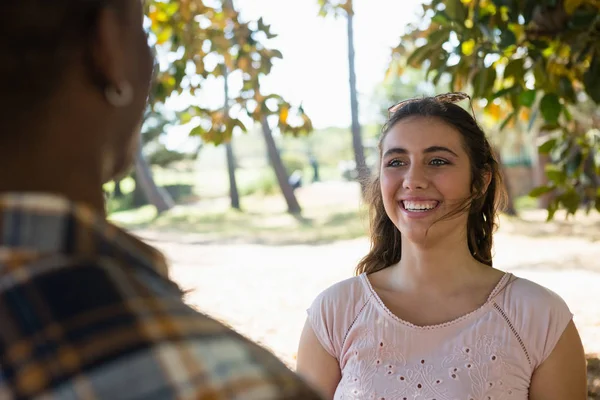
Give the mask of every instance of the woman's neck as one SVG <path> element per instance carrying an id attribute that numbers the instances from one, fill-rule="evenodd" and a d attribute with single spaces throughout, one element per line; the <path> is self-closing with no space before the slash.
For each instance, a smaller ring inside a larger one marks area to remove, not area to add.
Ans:
<path id="1" fill-rule="evenodd" d="M 412 290 L 421 290 L 451 293 L 459 290 L 473 278 L 478 277 L 483 270 L 488 268 L 477 261 L 469 251 L 466 235 L 448 236 L 434 244 L 426 246 L 419 243 L 413 243 L 403 238 L 402 243 L 402 257 L 399 263 L 391 271 L 394 281 L 401 282 L 403 287 Z"/>

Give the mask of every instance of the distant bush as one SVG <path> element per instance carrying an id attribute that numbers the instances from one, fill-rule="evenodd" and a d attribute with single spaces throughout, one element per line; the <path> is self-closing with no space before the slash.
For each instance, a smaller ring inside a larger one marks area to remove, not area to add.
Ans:
<path id="1" fill-rule="evenodd" d="M 278 193 L 279 187 L 274 174 L 271 170 L 268 170 L 263 173 L 259 175 L 256 179 L 252 180 L 245 184 L 241 185 L 240 192 L 242 196 L 255 194 L 260 195 L 272 195 Z"/>
<path id="2" fill-rule="evenodd" d="M 288 153 L 283 153 L 281 158 L 284 165 L 286 169 L 288 175 L 290 175 L 297 170 L 304 171 L 304 170 L 308 163 L 308 159 L 306 155 L 295 153 L 290 152 Z"/>

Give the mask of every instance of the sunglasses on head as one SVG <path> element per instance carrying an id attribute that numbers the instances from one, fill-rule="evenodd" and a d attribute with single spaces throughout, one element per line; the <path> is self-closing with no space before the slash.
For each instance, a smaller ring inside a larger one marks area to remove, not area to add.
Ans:
<path id="1" fill-rule="evenodd" d="M 463 100 L 468 99 L 474 119 L 475 116 L 472 104 L 472 100 L 470 96 L 463 92 L 450 92 L 448 93 L 440 94 L 433 97 L 434 100 L 441 103 L 450 103 L 454 104 Z M 413 98 L 404 100 L 388 108 L 388 119 L 397 111 L 408 104 L 414 102 L 422 100 L 424 98 Z"/>

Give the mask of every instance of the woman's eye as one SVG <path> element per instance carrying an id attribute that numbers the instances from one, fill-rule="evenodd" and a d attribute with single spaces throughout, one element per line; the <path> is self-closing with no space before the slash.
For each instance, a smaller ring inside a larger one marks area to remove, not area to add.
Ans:
<path id="1" fill-rule="evenodd" d="M 388 162 L 388 167 L 398 167 L 404 165 L 404 163 L 402 161 L 395 159 Z"/>
<path id="2" fill-rule="evenodd" d="M 437 166 L 447 165 L 449 163 L 445 160 L 441 159 L 434 159 L 430 161 L 431 166 L 432 165 Z"/>

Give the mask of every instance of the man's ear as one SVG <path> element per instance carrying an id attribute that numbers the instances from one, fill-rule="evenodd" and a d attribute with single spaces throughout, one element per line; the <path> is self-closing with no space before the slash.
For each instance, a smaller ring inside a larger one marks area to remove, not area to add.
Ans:
<path id="1" fill-rule="evenodd" d="M 99 12 L 96 23 L 96 28 L 91 43 L 91 59 L 95 72 L 106 86 L 117 86 L 126 79 L 125 53 L 126 49 L 122 40 L 123 36 L 122 32 L 124 28 L 123 22 L 113 7 L 103 7 Z"/>

